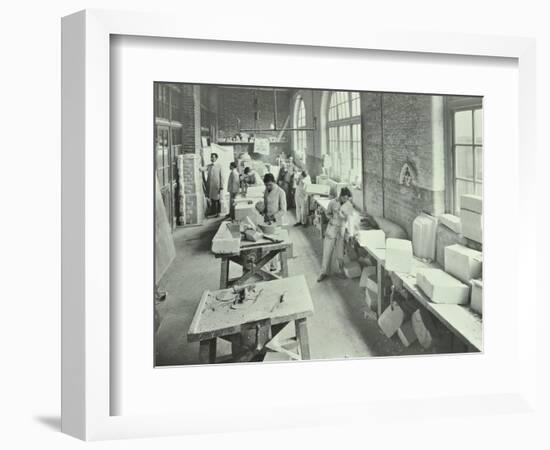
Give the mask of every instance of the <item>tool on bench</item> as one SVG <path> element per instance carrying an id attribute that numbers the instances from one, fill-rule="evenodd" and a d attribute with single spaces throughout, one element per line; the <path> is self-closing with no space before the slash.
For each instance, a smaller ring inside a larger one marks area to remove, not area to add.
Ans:
<path id="1" fill-rule="evenodd" d="M 235 298 L 231 306 L 232 309 L 239 309 L 247 306 L 256 302 L 259 297 L 263 291 L 263 288 L 256 291 L 256 287 L 253 283 L 252 285 L 240 286 L 234 286 L 233 290 L 235 294 Z"/>
<path id="2" fill-rule="evenodd" d="M 270 311 L 271 312 L 272 312 L 276 309 L 285 301 L 287 293 L 287 291 L 284 291 L 279 297 L 275 303 L 272 307 Z"/>

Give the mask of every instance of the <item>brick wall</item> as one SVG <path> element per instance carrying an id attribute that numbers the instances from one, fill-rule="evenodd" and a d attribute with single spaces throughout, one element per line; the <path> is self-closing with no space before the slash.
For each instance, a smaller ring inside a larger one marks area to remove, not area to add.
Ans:
<path id="1" fill-rule="evenodd" d="M 200 156 L 188 153 L 183 155 L 183 171 L 182 173 L 184 188 L 185 216 L 184 214 L 185 225 L 201 224 L 205 214 L 204 201 L 204 196 L 202 186 L 202 178 L 199 171 L 200 163 Z"/>
<path id="2" fill-rule="evenodd" d="M 399 224 L 411 235 L 412 231 L 412 221 L 422 211 L 437 215 L 444 213 L 444 162 L 443 101 L 441 96 L 393 94 L 363 93 L 361 98 L 362 108 L 363 170 L 365 190 L 364 203 L 367 213 L 378 216 L 383 216 Z M 413 170 L 414 181 L 410 187 L 400 183 L 400 172 L 405 163 L 409 164 Z"/>
<path id="3" fill-rule="evenodd" d="M 183 139 L 182 143 L 183 153 L 183 175 L 184 190 L 183 194 L 184 204 L 184 221 L 183 225 L 198 224 L 202 222 L 205 212 L 204 204 L 205 200 L 202 185 L 202 179 L 198 169 L 200 166 L 201 131 L 200 86 L 185 84 L 182 87 L 182 128 Z"/>
<path id="4" fill-rule="evenodd" d="M 182 114 L 182 147 L 184 153 L 198 153 L 200 150 L 200 113 L 200 86 L 187 84 L 182 84 L 182 96 L 181 100 Z"/>

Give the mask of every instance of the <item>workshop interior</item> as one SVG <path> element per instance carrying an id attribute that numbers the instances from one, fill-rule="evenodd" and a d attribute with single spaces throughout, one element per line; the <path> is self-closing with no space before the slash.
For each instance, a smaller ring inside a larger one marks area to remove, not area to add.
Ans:
<path id="1" fill-rule="evenodd" d="M 483 352 L 482 254 L 483 192 L 483 97 L 340 90 L 154 82 L 154 99 L 155 279 L 154 294 L 155 366 L 275 362 Z"/>

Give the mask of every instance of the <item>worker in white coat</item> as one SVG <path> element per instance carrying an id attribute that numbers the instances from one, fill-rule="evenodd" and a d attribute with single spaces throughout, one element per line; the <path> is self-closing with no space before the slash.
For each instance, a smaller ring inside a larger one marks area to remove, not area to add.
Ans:
<path id="1" fill-rule="evenodd" d="M 275 178 L 272 173 L 266 173 L 263 179 L 265 187 L 264 200 L 257 207 L 257 208 L 263 216 L 265 224 L 274 224 L 281 225 L 287 210 L 286 195 L 284 190 L 276 184 Z M 277 271 L 277 265 L 275 259 L 271 259 L 269 266 L 270 271 Z M 267 254 L 270 250 L 264 250 L 263 255 Z"/>
<path id="2" fill-rule="evenodd" d="M 323 251 L 321 271 L 317 281 L 323 281 L 331 272 L 342 276 L 344 252 L 344 236 L 347 217 L 342 208 L 352 198 L 350 190 L 343 186 L 338 197 L 330 201 L 328 205 L 325 213 L 329 220 L 325 233 L 323 244 Z"/>
<path id="3" fill-rule="evenodd" d="M 307 199 L 306 186 L 311 184 L 311 178 L 304 169 L 298 176 L 297 179 L 295 193 L 296 217 L 296 222 L 294 226 L 301 226 L 299 225 L 307 226 Z"/>
<path id="4" fill-rule="evenodd" d="M 287 210 L 286 194 L 284 190 L 276 184 L 273 174 L 268 173 L 265 174 L 263 179 L 265 187 L 263 206 L 261 213 L 264 217 L 265 223 L 269 224 L 276 223 L 280 225 Z"/>

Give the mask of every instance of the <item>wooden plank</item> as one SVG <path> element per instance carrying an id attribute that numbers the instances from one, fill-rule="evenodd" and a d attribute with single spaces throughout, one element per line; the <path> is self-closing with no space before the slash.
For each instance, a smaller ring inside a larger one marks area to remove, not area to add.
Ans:
<path id="1" fill-rule="evenodd" d="M 379 285 L 369 278 L 367 278 L 366 283 L 366 288 L 378 294 L 379 288 L 378 290 Z"/>
<path id="2" fill-rule="evenodd" d="M 197 332 L 199 327 L 200 319 L 208 299 L 209 291 L 204 291 L 201 296 L 201 298 L 197 307 L 191 323 L 189 329 L 189 333 L 193 334 Z"/>
<path id="3" fill-rule="evenodd" d="M 256 287 L 263 290 L 256 302 L 243 308 L 231 309 L 231 302 L 224 303 L 217 300 L 216 295 L 226 290 L 207 291 L 204 292 L 188 332 L 188 338 L 189 342 L 207 339 L 218 336 L 239 333 L 243 325 L 269 319 L 272 326 L 313 315 L 314 309 L 308 286 L 304 275 L 257 283 Z M 279 303 L 280 296 L 285 292 L 285 298 L 283 302 Z"/>

